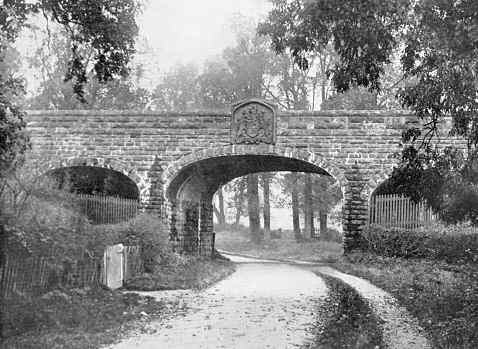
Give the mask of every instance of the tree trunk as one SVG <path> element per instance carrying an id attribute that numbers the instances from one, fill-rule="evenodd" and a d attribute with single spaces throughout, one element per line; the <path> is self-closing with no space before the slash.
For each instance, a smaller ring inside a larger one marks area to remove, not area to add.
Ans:
<path id="1" fill-rule="evenodd" d="M 304 210 L 305 226 L 305 230 L 304 234 L 312 239 L 314 236 L 314 217 L 313 212 L 312 189 L 313 191 L 311 176 L 310 172 L 305 174 L 304 189 Z"/>
<path id="2" fill-rule="evenodd" d="M 270 240 L 270 174 L 268 173 L 264 173 L 266 174 L 262 174 L 263 194 L 264 207 L 263 209 L 264 231 L 264 238 L 266 241 Z"/>
<path id="3" fill-rule="evenodd" d="M 213 207 L 214 213 L 216 217 L 218 224 L 220 224 L 220 213 L 216 205 L 214 204 L 216 203 L 213 203 Z"/>
<path id="4" fill-rule="evenodd" d="M 2 268 L 5 266 L 7 247 L 6 245 L 7 241 L 7 233 L 4 224 L 4 222 L 0 220 L 0 268 L 4 269 Z"/>
<path id="5" fill-rule="evenodd" d="M 321 210 L 320 209 L 319 213 L 320 235 L 322 236 L 327 233 L 327 213 Z"/>
<path id="6" fill-rule="evenodd" d="M 236 226 L 240 224 L 240 219 L 243 214 L 243 201 L 244 195 L 246 188 L 246 182 L 243 177 L 238 180 L 238 181 L 237 185 L 234 190 L 235 191 L 234 195 L 235 213 L 235 224 Z"/>
<path id="7" fill-rule="evenodd" d="M 235 221 L 234 225 L 235 224 L 237 226 L 239 225 L 241 216 L 242 216 L 242 207 L 240 208 L 236 208 Z"/>
<path id="8" fill-rule="evenodd" d="M 226 219 L 225 215 L 224 202 L 223 191 L 222 186 L 221 186 L 218 191 L 218 199 L 219 203 L 218 214 L 219 214 L 218 218 L 218 222 L 220 226 L 225 226 L 226 224 Z"/>
<path id="9" fill-rule="evenodd" d="M 300 241 L 302 238 L 300 229 L 299 208 L 299 203 L 298 182 L 298 177 L 297 173 L 292 173 L 292 208 L 293 226 L 294 236 L 296 241 Z"/>
<path id="10" fill-rule="evenodd" d="M 247 191 L 248 205 L 249 227 L 251 235 L 251 240 L 256 243 L 262 242 L 262 237 L 260 231 L 259 203 L 258 186 L 258 174 L 249 174 L 247 177 Z"/>

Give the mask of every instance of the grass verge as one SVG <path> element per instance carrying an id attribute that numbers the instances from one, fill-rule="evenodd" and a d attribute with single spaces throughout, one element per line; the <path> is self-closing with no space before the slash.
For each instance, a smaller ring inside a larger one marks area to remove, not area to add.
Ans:
<path id="1" fill-rule="evenodd" d="M 390 293 L 417 318 L 420 324 L 430 335 L 434 348 L 452 348 L 461 349 L 478 347 L 478 266 L 472 263 L 464 264 L 451 264 L 441 261 L 433 261 L 422 259 L 410 259 L 383 257 L 365 253 L 357 253 L 345 257 L 333 266 L 337 269 L 366 279 Z"/>
<path id="2" fill-rule="evenodd" d="M 158 301 L 151 297 L 130 293 L 123 293 L 102 289 L 89 289 L 53 290 L 31 301 L 23 298 L 9 299 L 7 304 L 2 304 L 2 341 L 0 348 L 17 349 L 45 349 L 60 348 L 79 349 L 94 348 L 113 343 L 118 340 L 126 333 L 133 330 L 146 331 L 145 325 L 151 320 L 166 317 L 181 310 L 177 301 L 171 302 Z"/>
<path id="3" fill-rule="evenodd" d="M 343 254 L 343 249 L 342 244 L 338 242 L 319 240 L 306 240 L 299 242 L 291 238 L 285 237 L 279 239 L 275 239 L 259 244 L 251 242 L 248 234 L 241 231 L 231 231 L 221 231 L 216 234 L 216 249 L 223 250 L 228 252 L 248 255 L 259 258 L 266 259 L 302 260 L 314 262 L 334 262 L 340 259 Z"/>
<path id="4" fill-rule="evenodd" d="M 383 343 L 382 332 L 379 325 L 380 320 L 372 311 L 364 300 L 352 288 L 333 278 L 319 274 L 326 282 L 329 289 L 329 293 L 326 299 L 320 302 L 316 311 L 317 319 L 313 329 L 314 335 L 314 339 L 312 345 L 308 343 L 307 348 L 313 347 L 319 349 L 347 349 L 384 348 Z"/>

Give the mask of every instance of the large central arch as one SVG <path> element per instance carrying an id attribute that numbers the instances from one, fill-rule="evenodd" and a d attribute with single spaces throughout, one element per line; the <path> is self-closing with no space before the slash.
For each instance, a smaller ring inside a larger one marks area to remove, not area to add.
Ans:
<path id="1" fill-rule="evenodd" d="M 163 177 L 165 200 L 170 219 L 171 236 L 180 246 L 181 250 L 207 255 L 211 253 L 213 234 L 213 215 L 212 200 L 214 194 L 220 186 L 235 178 L 252 173 L 263 172 L 285 171 L 317 173 L 334 177 L 340 185 L 343 193 L 347 185 L 347 180 L 343 171 L 344 167 L 308 150 L 264 144 L 259 145 L 231 145 L 198 151 L 185 156 L 170 165 L 163 173 Z"/>

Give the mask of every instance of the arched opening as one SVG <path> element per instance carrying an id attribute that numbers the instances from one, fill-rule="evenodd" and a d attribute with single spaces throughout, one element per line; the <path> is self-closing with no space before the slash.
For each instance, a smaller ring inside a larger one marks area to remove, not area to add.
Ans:
<path id="1" fill-rule="evenodd" d="M 322 178 L 335 179 L 328 182 L 335 182 L 335 189 L 340 193 L 338 194 L 342 199 L 343 185 L 325 169 L 314 163 L 299 158 L 270 154 L 230 154 L 232 155 L 215 156 L 191 162 L 178 170 L 166 187 L 167 198 L 171 205 L 171 233 L 173 240 L 177 242 L 181 250 L 201 254 L 208 254 L 212 252 L 214 241 L 214 213 L 213 198 L 218 189 L 227 183 L 237 178 L 252 174 L 267 173 L 288 173 L 299 174 L 305 178 Z M 320 231 L 320 224 L 318 229 L 309 234 L 308 238 Z M 303 187 L 299 191 L 307 197 Z M 313 226 L 318 225 L 317 220 L 310 225 Z M 308 217 L 315 217 L 309 213 Z"/>
<path id="2" fill-rule="evenodd" d="M 66 189 L 77 194 L 101 195 L 132 199 L 139 199 L 139 191 L 135 182 L 127 176 L 120 172 L 108 168 L 89 166 L 71 166 L 55 169 L 50 171 L 46 174 L 55 179 L 61 189 Z"/>
<path id="3" fill-rule="evenodd" d="M 135 217 L 138 211 L 139 193 L 138 187 L 134 181 L 126 175 L 121 172 L 109 168 L 90 166 L 83 166 L 82 165 L 57 168 L 49 171 L 44 175 L 54 180 L 58 188 L 74 194 L 74 199 L 77 203 L 78 209 L 94 224 L 109 224 L 122 222 Z"/>

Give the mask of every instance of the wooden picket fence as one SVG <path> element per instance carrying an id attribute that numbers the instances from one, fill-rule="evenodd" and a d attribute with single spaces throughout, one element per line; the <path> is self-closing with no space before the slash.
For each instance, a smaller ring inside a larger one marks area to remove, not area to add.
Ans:
<path id="1" fill-rule="evenodd" d="M 137 215 L 139 207 L 139 201 L 134 199 L 121 198 L 117 197 L 82 194 L 81 194 L 76 195 L 78 204 L 82 213 L 87 216 L 90 221 L 95 224 L 116 224 L 133 218 Z"/>
<path id="2" fill-rule="evenodd" d="M 14 295 L 32 295 L 45 292 L 49 289 L 57 287 L 65 287 L 70 288 L 96 285 L 101 281 L 100 261 L 96 259 L 87 259 L 66 264 L 59 266 L 55 264 L 52 258 L 41 256 L 24 256 L 6 253 L 4 257 L 4 262 L 0 269 L 0 297 L 7 298 Z"/>
<path id="3" fill-rule="evenodd" d="M 75 261 L 61 265 L 55 264 L 53 258 L 42 256 L 36 256 L 25 254 L 11 253 L 7 252 L 4 257 L 5 258 L 0 268 L 0 295 L 3 299 L 18 295 L 24 295 L 31 296 L 44 293 L 51 289 L 58 287 L 73 288 L 80 288 L 88 286 L 95 287 L 104 282 L 105 277 L 104 272 L 103 258 L 86 258 L 82 260 Z M 124 252 L 123 279 L 125 281 L 143 272 L 143 263 L 141 253 L 141 248 L 138 246 L 125 246 Z"/>
<path id="4" fill-rule="evenodd" d="M 388 195 L 377 195 L 372 197 L 370 205 L 370 223 L 374 224 L 378 224 L 385 227 L 396 227 L 408 229 L 416 229 L 437 220 L 430 207 L 429 209 L 423 202 L 416 204 L 409 198 L 403 195 L 397 194 L 390 194 Z"/>

